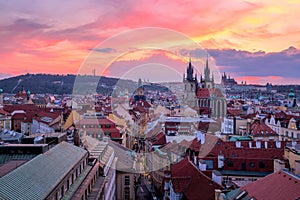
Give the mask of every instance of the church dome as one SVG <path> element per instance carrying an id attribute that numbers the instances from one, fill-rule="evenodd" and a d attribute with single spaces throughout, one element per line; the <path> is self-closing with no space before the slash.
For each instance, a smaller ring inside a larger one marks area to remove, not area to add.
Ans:
<path id="1" fill-rule="evenodd" d="M 295 98 L 295 92 L 294 94 L 293 89 L 291 89 L 289 94 L 288 95 L 289 98 Z"/>

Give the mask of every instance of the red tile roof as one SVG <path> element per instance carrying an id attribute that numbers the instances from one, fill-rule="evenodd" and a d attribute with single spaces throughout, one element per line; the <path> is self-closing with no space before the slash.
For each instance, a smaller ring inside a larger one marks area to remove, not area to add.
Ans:
<path id="1" fill-rule="evenodd" d="M 175 193 L 180 193 L 188 187 L 191 181 L 191 177 L 176 177 L 172 178 L 172 186 Z"/>
<path id="2" fill-rule="evenodd" d="M 189 147 L 189 148 L 194 151 L 199 152 L 200 148 L 200 144 L 201 145 L 199 141 L 198 142 L 196 138 L 193 140 L 192 141 Z"/>
<path id="3" fill-rule="evenodd" d="M 196 94 L 197 97 L 200 98 L 209 98 L 210 96 L 210 92 L 208 88 L 198 88 Z"/>
<path id="4" fill-rule="evenodd" d="M 283 119 L 288 115 L 284 112 L 282 111 L 280 112 L 275 114 L 275 118 L 278 119 Z"/>
<path id="5" fill-rule="evenodd" d="M 26 113 L 15 113 L 12 117 L 12 119 L 25 119 L 26 115 Z"/>
<path id="6" fill-rule="evenodd" d="M 277 133 L 268 126 L 266 125 L 264 121 L 260 120 L 256 120 L 251 124 L 250 133 L 253 136 L 277 136 Z"/>
<path id="7" fill-rule="evenodd" d="M 166 137 L 164 133 L 164 132 L 161 131 L 161 132 L 154 136 L 154 138 L 150 141 L 154 141 L 152 143 L 152 145 L 162 145 L 166 144 Z"/>
<path id="8" fill-rule="evenodd" d="M 240 109 L 232 108 L 228 108 L 227 110 L 227 114 L 234 116 L 239 116 L 241 114 L 241 110 Z"/>
<path id="9" fill-rule="evenodd" d="M 219 98 L 224 98 L 225 96 L 220 89 L 216 88 L 214 89 L 202 88 L 198 88 L 196 92 L 196 96 L 199 98 L 210 98 L 212 96 Z"/>
<path id="10" fill-rule="evenodd" d="M 207 132 L 209 128 L 210 122 L 199 122 L 198 125 L 198 130 L 199 130 L 203 132 Z"/>
<path id="11" fill-rule="evenodd" d="M 241 188 L 242 190 L 246 190 L 248 192 L 248 196 L 254 197 L 254 198 L 259 200 L 262 199 L 283 200 L 298 199 L 300 196 L 300 178 L 296 176 L 284 171 L 280 171 L 267 176 L 261 179 L 247 185 Z"/>
<path id="12" fill-rule="evenodd" d="M 215 189 L 222 189 L 223 187 L 214 182 L 197 168 L 189 159 L 190 158 L 186 158 L 184 159 L 178 163 L 171 166 L 171 173 L 172 179 L 171 177 L 172 185 L 174 185 L 175 185 L 175 192 L 182 192 L 185 198 L 187 199 L 194 200 L 203 199 L 210 200 L 214 200 L 215 198 Z M 174 184 L 173 184 L 173 180 L 174 180 Z"/>
<path id="13" fill-rule="evenodd" d="M 203 158 L 207 156 L 213 149 L 216 145 L 219 140 L 220 140 L 217 136 L 210 134 L 205 134 L 205 140 L 204 144 L 200 144 L 200 142 L 196 141 L 198 142 L 200 146 L 199 147 L 199 152 L 198 156 L 199 158 Z"/>
<path id="14" fill-rule="evenodd" d="M 8 115 L 11 114 L 7 112 L 1 108 L 0 109 L 0 114 L 3 115 Z"/>

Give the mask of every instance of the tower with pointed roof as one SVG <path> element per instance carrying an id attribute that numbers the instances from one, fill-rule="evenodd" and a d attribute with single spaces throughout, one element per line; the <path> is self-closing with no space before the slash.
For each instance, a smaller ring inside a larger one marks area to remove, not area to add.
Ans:
<path id="1" fill-rule="evenodd" d="M 194 68 L 192 64 L 191 57 L 190 55 L 190 57 L 186 72 L 186 77 L 184 73 L 183 79 L 184 85 L 184 89 L 183 104 L 187 105 L 192 108 L 194 108 L 197 104 L 196 96 L 196 92 L 198 85 L 197 77 L 196 73 L 194 76 Z"/>
<path id="2" fill-rule="evenodd" d="M 142 100 L 146 100 L 145 91 L 144 87 L 142 83 L 142 81 L 143 80 L 139 79 L 137 84 L 137 88 L 134 93 L 134 102 L 136 102 Z"/>
<path id="3" fill-rule="evenodd" d="M 215 86 L 214 82 L 214 78 L 213 73 L 211 77 L 210 75 L 210 70 L 208 60 L 208 54 L 207 56 L 206 63 L 204 71 L 204 87 L 207 88 L 214 88 Z"/>

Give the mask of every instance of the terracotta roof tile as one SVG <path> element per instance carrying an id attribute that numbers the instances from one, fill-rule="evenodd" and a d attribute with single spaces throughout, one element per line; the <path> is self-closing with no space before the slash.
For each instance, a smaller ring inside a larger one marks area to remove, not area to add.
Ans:
<path id="1" fill-rule="evenodd" d="M 254 182 L 247 185 L 241 188 L 242 190 L 246 190 L 248 192 L 248 196 L 252 196 L 256 199 L 264 199 L 281 200 L 298 199 L 300 196 L 300 178 L 296 176 L 284 171 L 279 171 L 281 172 L 274 173 Z"/>
<path id="2" fill-rule="evenodd" d="M 210 96 L 210 92 L 208 88 L 198 88 L 196 93 L 198 98 L 209 98 Z"/>
<path id="3" fill-rule="evenodd" d="M 261 120 L 255 120 L 251 125 L 251 135 L 256 136 L 275 136 L 278 134 L 268 126 Z"/>
<path id="4" fill-rule="evenodd" d="M 171 166 L 172 185 L 173 184 L 173 180 L 174 178 L 175 188 L 177 192 L 182 192 L 186 199 L 192 199 L 190 200 L 197 199 L 201 199 L 214 200 L 215 196 L 215 189 L 222 189 L 223 187 L 214 182 L 207 176 L 198 169 L 189 159 L 190 158 L 186 158 L 181 161 L 178 163 Z M 183 185 L 178 185 L 181 183 Z"/>

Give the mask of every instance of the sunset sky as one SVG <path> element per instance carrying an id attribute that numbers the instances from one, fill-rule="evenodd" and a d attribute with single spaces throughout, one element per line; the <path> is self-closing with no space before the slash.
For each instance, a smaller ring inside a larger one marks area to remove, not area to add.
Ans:
<path id="1" fill-rule="evenodd" d="M 109 59 L 125 45 L 115 42 L 114 46 L 102 48 L 101 44 L 106 40 L 123 32 L 146 27 L 159 27 L 175 31 L 191 39 L 208 51 L 210 57 L 215 63 L 221 73 L 226 72 L 239 81 L 245 80 L 249 83 L 262 83 L 284 84 L 295 83 L 300 84 L 300 1 L 294 0 L 250 1 L 225 1 L 221 0 L 199 1 L 189 1 L 179 0 L 167 1 L 149 0 L 145 1 L 123 0 L 118 1 L 90 0 L 71 0 L 67 1 L 53 0 L 16 0 L 12 1 L 0 0 L 0 78 L 27 73 L 77 74 L 86 59 L 94 50 L 103 55 L 95 67 L 98 74 L 116 77 L 123 77 L 131 71 L 142 65 L 135 73 L 146 70 L 149 63 L 156 63 L 156 72 L 162 67 L 162 74 L 168 75 L 167 69 L 174 68 L 177 73 L 174 77 L 178 79 L 185 69 L 187 60 L 181 58 L 163 51 L 142 51 L 127 53 L 113 62 Z M 169 47 L 171 43 L 181 49 L 181 41 L 163 36 L 159 38 L 162 48 Z M 151 44 L 151 38 L 136 36 L 133 31 L 128 40 L 138 44 L 144 43 Z M 140 78 L 156 81 L 157 74 L 149 73 Z M 190 52 L 194 60 L 200 57 L 197 53 L 197 48 Z M 101 66 L 101 62 L 110 63 L 109 66 Z"/>

